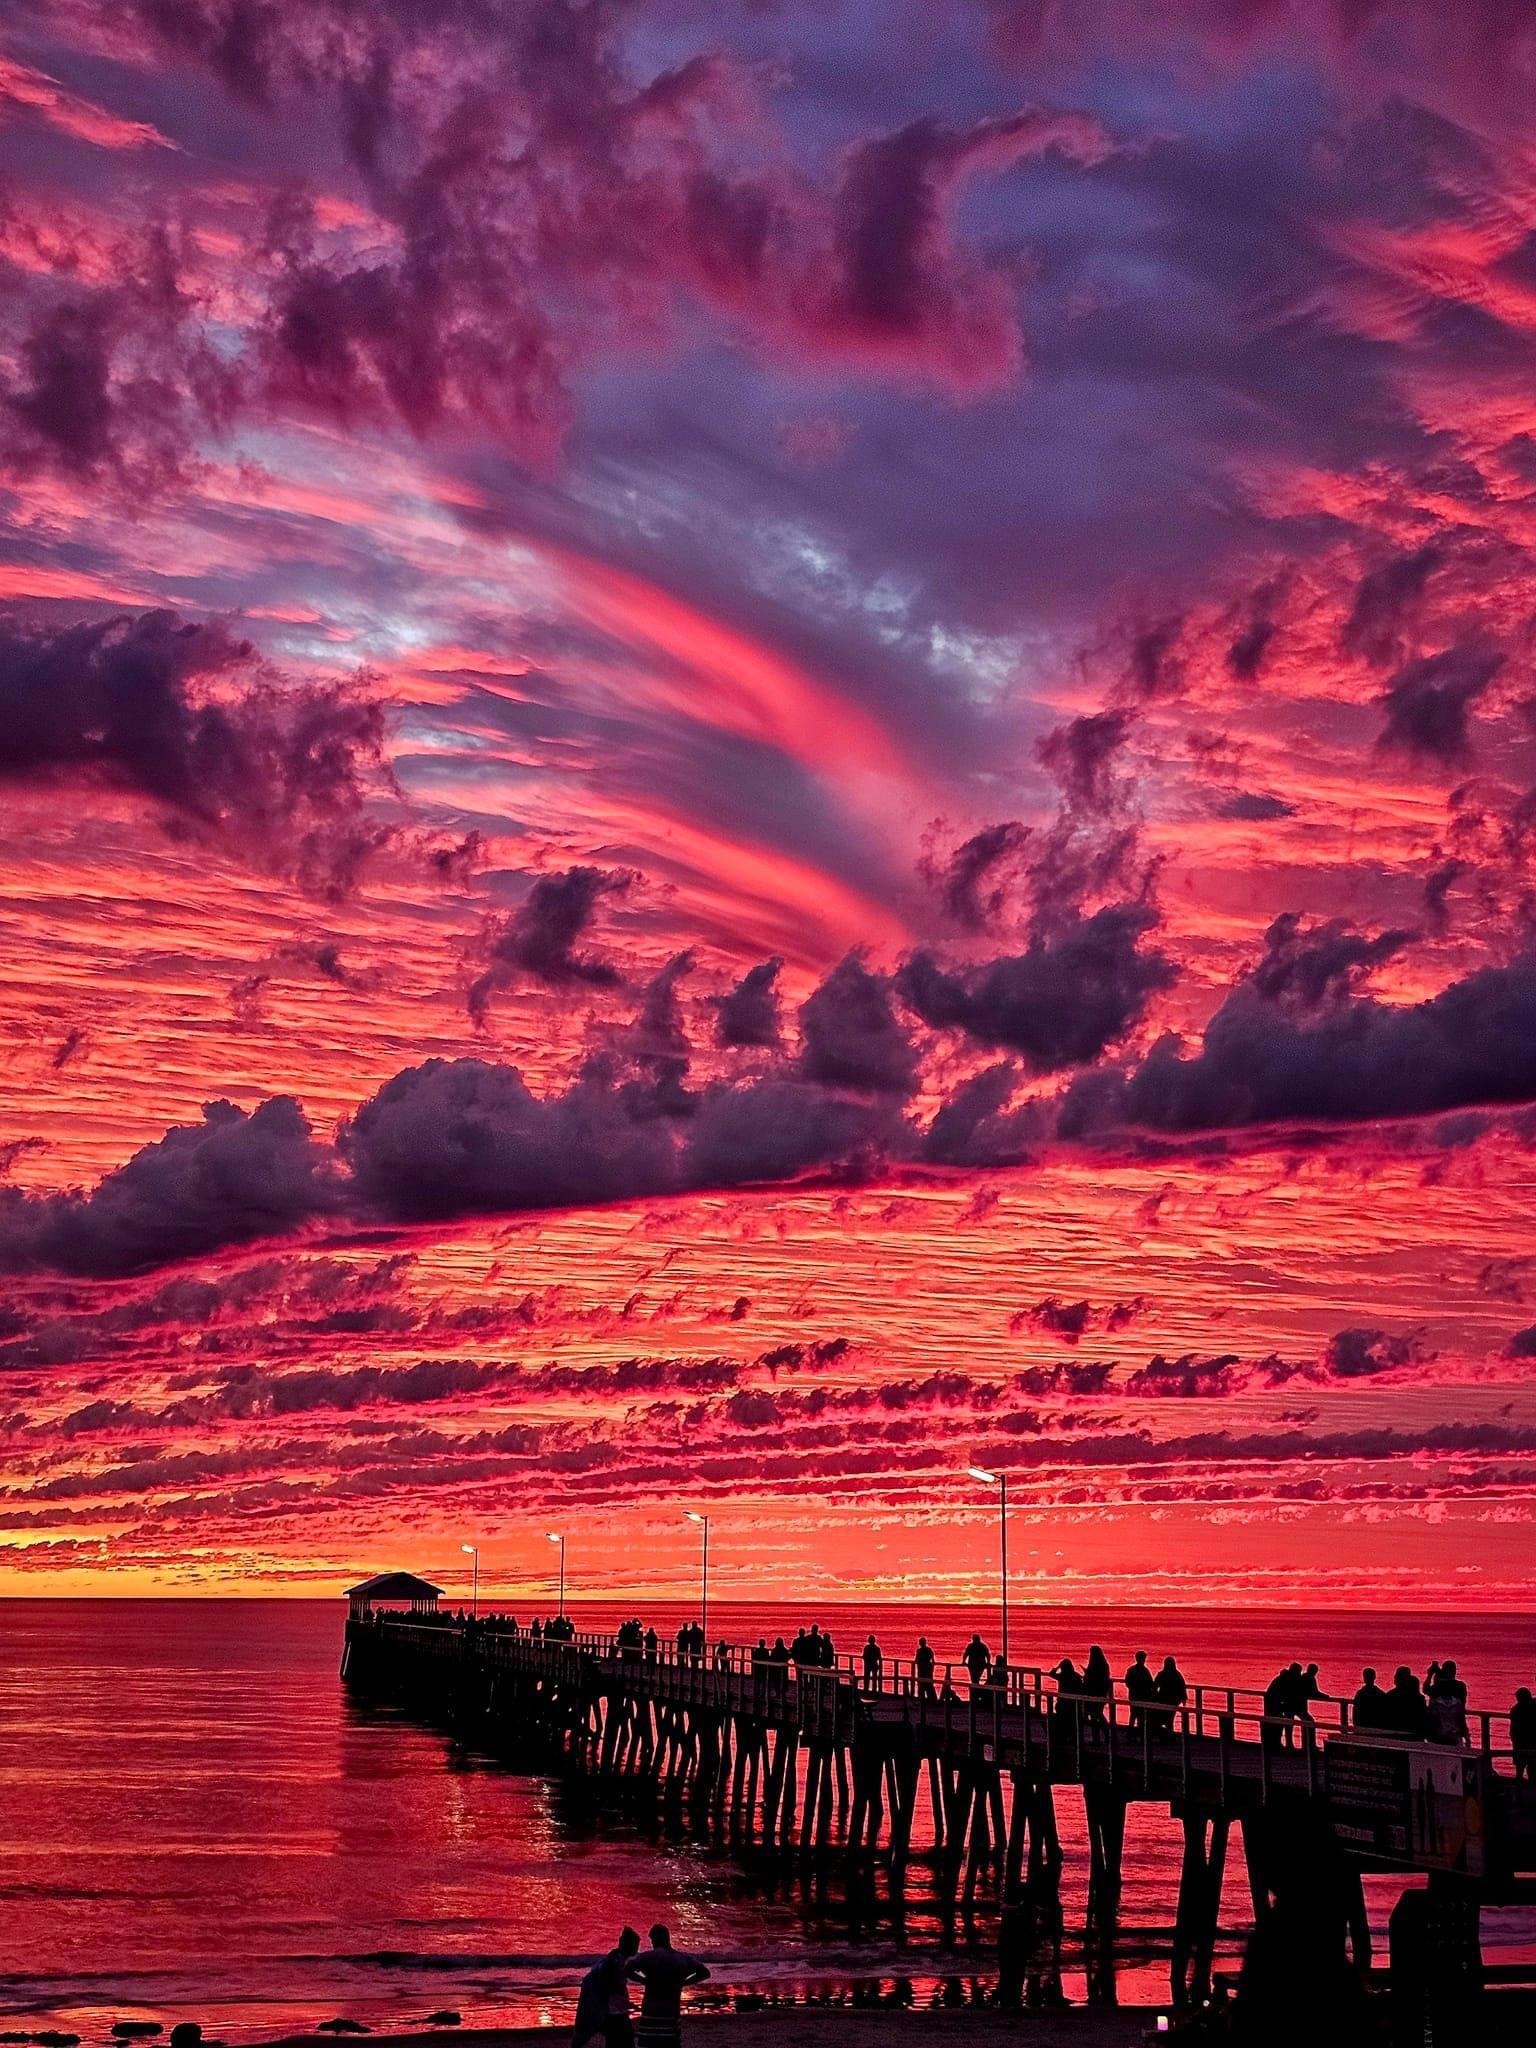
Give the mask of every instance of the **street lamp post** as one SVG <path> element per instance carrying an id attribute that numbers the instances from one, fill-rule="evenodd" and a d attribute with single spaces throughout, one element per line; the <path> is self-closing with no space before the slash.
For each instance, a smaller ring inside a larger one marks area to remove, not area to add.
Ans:
<path id="1" fill-rule="evenodd" d="M 708 1650 L 708 1586 L 709 1564 L 709 1516 L 696 1511 L 686 1509 L 685 1517 L 702 1527 L 702 1577 L 701 1600 L 701 1628 L 705 1638 L 706 1655 Z"/>
<path id="2" fill-rule="evenodd" d="M 998 1487 L 1001 1597 L 1001 1657 L 1005 1672 L 1009 1665 L 1009 1590 L 1007 1536 L 1007 1504 L 1006 1475 L 973 1465 L 967 1468 L 970 1476 Z"/>
<path id="3" fill-rule="evenodd" d="M 472 1589 L 472 1617 L 477 1616 L 478 1608 L 478 1546 L 465 1542 L 460 1545 L 463 1552 L 472 1556 L 473 1562 Z"/>
<path id="4" fill-rule="evenodd" d="M 564 1616 L 565 1582 L 565 1539 L 563 1533 L 549 1532 L 546 1539 L 559 1547 L 559 1617 L 563 1622 Z"/>

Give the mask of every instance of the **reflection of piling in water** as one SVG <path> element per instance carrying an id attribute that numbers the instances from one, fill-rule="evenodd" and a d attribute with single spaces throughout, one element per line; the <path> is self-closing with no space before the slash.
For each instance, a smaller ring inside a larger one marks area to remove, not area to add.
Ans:
<path id="1" fill-rule="evenodd" d="M 598 1638 L 543 1642 L 481 1626 L 356 1618 L 348 1624 L 346 1678 L 363 1690 L 387 1693 L 524 1763 L 580 1776 L 610 1799 L 656 1801 L 683 1826 L 741 1855 L 815 1873 L 837 1863 L 854 1888 L 870 1889 L 876 1864 L 888 1870 L 894 1898 L 909 1860 L 931 1865 L 941 1895 L 968 1925 L 980 1897 L 1000 1904 L 999 1978 L 1003 1997 L 1042 2004 L 1060 1998 L 1062 1856 L 1054 1789 L 1067 1783 L 1082 1788 L 1089 1859 L 1084 1949 L 1092 1997 L 1111 2003 L 1129 1806 L 1161 1803 L 1180 1827 L 1181 1859 L 1170 1973 L 1175 2002 L 1198 2002 L 1209 1993 L 1231 1829 L 1238 1823 L 1263 1959 L 1302 1944 L 1318 1982 L 1371 1960 L 1360 1872 L 1381 1867 L 1368 1800 L 1394 1781 L 1391 1746 L 1367 1748 L 1308 1718 L 1295 1749 L 1272 1744 L 1257 1696 L 1196 1686 L 1189 1705 L 1152 1716 L 1115 1693 L 1089 1703 L 1054 1692 L 1042 1671 L 1016 1667 L 1002 1684 L 935 1683 L 894 1660 L 875 1681 L 842 1666 L 801 1670 L 732 1653 L 710 1664 L 684 1655 L 622 1656 Z M 1478 1794 L 1479 1864 L 1449 1880 L 1471 1893 L 1536 1867 L 1536 1793 L 1502 1773 L 1485 1725 L 1485 1753 L 1465 1756 L 1465 1780 Z M 1437 1809 L 1434 1830 L 1418 1829 L 1427 1856 L 1436 1855 L 1445 1815 Z M 1339 1743 L 1333 1798 L 1328 1754 Z M 1396 1866 L 1413 1868 L 1413 1842 Z"/>

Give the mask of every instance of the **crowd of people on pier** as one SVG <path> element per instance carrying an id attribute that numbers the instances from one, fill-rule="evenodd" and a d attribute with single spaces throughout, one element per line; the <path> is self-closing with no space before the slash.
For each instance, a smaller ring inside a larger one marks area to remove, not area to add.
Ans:
<path id="1" fill-rule="evenodd" d="M 1318 1664 L 1295 1660 L 1280 1668 L 1263 1689 L 1260 1740 L 1274 1754 L 1307 1745 L 1318 1702 L 1340 1709 L 1334 1726 L 1353 1735 L 1461 1746 L 1471 1742 L 1467 1687 L 1453 1659 L 1432 1661 L 1422 1681 L 1408 1664 L 1397 1665 L 1390 1685 L 1381 1685 L 1376 1667 L 1364 1667 L 1358 1688 L 1341 1695 L 1326 1692 Z M 1138 1650 L 1120 1680 L 1130 1731 L 1167 1732 L 1190 1699 L 1190 1687 L 1171 1653 L 1155 1665 L 1147 1650 Z M 1048 1673 L 1068 1710 L 1064 1720 L 1089 1738 L 1106 1724 L 1117 1691 L 1111 1663 L 1102 1645 L 1092 1644 L 1081 1666 L 1066 1655 Z M 744 1659 L 765 1691 L 787 1685 L 790 1672 L 837 1671 L 839 1654 L 831 1632 L 813 1621 L 789 1637 L 760 1635 Z M 521 1624 L 512 1613 L 444 1610 L 410 1616 L 415 1623 L 461 1626 L 467 1633 L 513 1634 L 532 1642 L 571 1643 L 578 1631 L 565 1613 Z M 923 1699 L 957 1699 L 954 1666 L 941 1662 L 926 1636 L 919 1637 L 901 1683 Z M 1516 1779 L 1536 1783 L 1536 1695 L 1520 1686 L 1508 1711 Z M 970 1692 L 1008 1686 L 1017 1673 L 974 1631 L 957 1660 Z M 678 1660 L 731 1670 L 736 1652 L 723 1638 L 710 1647 L 701 1621 L 684 1621 L 669 1643 Z M 657 1662 L 663 1651 L 656 1627 L 630 1616 L 609 1639 L 620 1659 Z M 872 1630 L 850 1663 L 854 1681 L 871 1694 L 884 1688 L 887 1671 L 885 1651 Z"/>

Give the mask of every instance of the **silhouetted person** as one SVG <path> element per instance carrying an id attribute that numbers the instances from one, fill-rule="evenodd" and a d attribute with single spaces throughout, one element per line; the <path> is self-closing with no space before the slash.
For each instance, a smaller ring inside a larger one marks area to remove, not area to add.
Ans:
<path id="1" fill-rule="evenodd" d="M 656 1662 L 659 1645 L 659 1640 L 654 1624 L 646 1629 L 643 1639 L 644 1656 L 647 1661 Z"/>
<path id="2" fill-rule="evenodd" d="M 1410 1740 L 1424 1740 L 1427 1735 L 1427 1706 L 1417 1679 L 1410 1667 L 1404 1665 L 1397 1668 L 1388 1698 L 1390 1716 L 1387 1725 L 1393 1733 Z"/>
<path id="3" fill-rule="evenodd" d="M 1125 1685 L 1130 1704 L 1130 1728 L 1138 1733 L 1147 1721 L 1147 1703 L 1155 1699 L 1155 1678 L 1147 1663 L 1148 1652 L 1138 1649 L 1132 1664 L 1125 1673 Z"/>
<path id="4" fill-rule="evenodd" d="M 544 1632 L 541 1620 L 536 1616 L 531 1624 L 530 1633 L 532 1641 L 537 1644 L 542 1643 Z"/>
<path id="5" fill-rule="evenodd" d="M 991 1669 L 992 1657 L 989 1649 L 978 1633 L 973 1633 L 962 1654 L 962 1661 L 969 1675 L 973 1688 L 982 1685 Z"/>
<path id="6" fill-rule="evenodd" d="M 1425 1686 L 1428 1739 L 1439 1744 L 1460 1745 L 1468 1741 L 1467 1690 L 1465 1683 L 1459 1680 L 1454 1659 L 1431 1665 Z"/>
<path id="7" fill-rule="evenodd" d="M 1082 1695 L 1082 1676 L 1070 1657 L 1065 1657 L 1047 1674 L 1056 1681 L 1057 1697 L 1054 1721 L 1068 1741 L 1076 1739 L 1081 1729 Z"/>
<path id="8" fill-rule="evenodd" d="M 914 1670 L 920 1695 L 932 1699 L 935 1695 L 934 1677 L 936 1660 L 935 1655 L 925 1636 L 921 1636 L 913 1658 Z"/>
<path id="9" fill-rule="evenodd" d="M 1172 1655 L 1167 1655 L 1155 1679 L 1155 1695 L 1158 1722 L 1165 1731 L 1172 1731 L 1175 1712 L 1184 1706 L 1188 1697 L 1187 1685 Z"/>
<path id="10" fill-rule="evenodd" d="M 837 1655 L 834 1642 L 829 1631 L 823 1631 L 821 1638 L 821 1665 L 827 1669 L 835 1669 Z"/>
<path id="11" fill-rule="evenodd" d="M 725 1670 L 729 1668 L 730 1654 L 730 1644 L 724 1639 L 720 1639 L 715 1646 L 714 1657 L 714 1665 L 717 1670 Z"/>
<path id="12" fill-rule="evenodd" d="M 1297 1729 L 1305 1746 L 1315 1739 L 1310 1725 L 1312 1721 L 1312 1701 L 1326 1699 L 1319 1682 L 1319 1666 L 1314 1663 L 1307 1666 L 1305 1670 L 1295 1681 L 1294 1700 L 1297 1720 L 1308 1724 L 1305 1730 Z"/>
<path id="13" fill-rule="evenodd" d="M 626 1973 L 644 1985 L 636 2038 L 640 2048 L 676 2048 L 680 2040 L 681 1997 L 685 1988 L 709 1979 L 710 1971 L 699 1959 L 673 1948 L 668 1928 L 659 1922 L 650 1929 L 651 1949 L 632 1958 Z"/>
<path id="14" fill-rule="evenodd" d="M 1378 1685 L 1376 1670 L 1366 1666 L 1362 1673 L 1362 1683 L 1352 1699 L 1352 1722 L 1355 1729 L 1362 1732 L 1383 1731 L 1391 1726 L 1391 1703 L 1387 1693 Z"/>
<path id="15" fill-rule="evenodd" d="M 874 1634 L 870 1631 L 862 1651 L 862 1666 L 866 1688 L 871 1691 L 878 1691 L 883 1670 L 883 1654 Z"/>
<path id="16" fill-rule="evenodd" d="M 1100 1645 L 1091 1645 L 1082 1676 L 1081 1688 L 1087 1702 L 1085 1709 L 1086 1718 L 1095 1725 L 1102 1725 L 1105 1717 L 1105 1705 L 1111 1697 L 1113 1684 L 1111 1668 L 1107 1656 Z"/>
<path id="17" fill-rule="evenodd" d="M 1264 1721 L 1261 1731 L 1261 1747 L 1272 1754 L 1289 1743 L 1289 1723 L 1294 1713 L 1294 1686 L 1290 1667 L 1283 1667 L 1270 1681 L 1263 1694 L 1262 1709 Z"/>
<path id="18" fill-rule="evenodd" d="M 634 2034 L 630 2018 L 627 1967 L 640 1948 L 640 1938 L 635 1929 L 625 1926 L 614 1949 L 587 1973 L 579 1990 L 573 2034 L 574 2048 L 589 2048 L 589 2044 L 602 2043 L 604 2048 L 633 2048 Z"/>
<path id="19" fill-rule="evenodd" d="M 1536 1782 L 1536 1702 L 1530 1688 L 1522 1687 L 1517 1690 L 1510 1714 L 1511 1747 L 1514 1753 L 1514 1773 L 1517 1781 Z"/>

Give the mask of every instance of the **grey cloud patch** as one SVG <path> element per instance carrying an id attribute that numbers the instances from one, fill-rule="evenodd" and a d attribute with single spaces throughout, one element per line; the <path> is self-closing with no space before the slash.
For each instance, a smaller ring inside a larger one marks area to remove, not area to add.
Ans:
<path id="1" fill-rule="evenodd" d="M 603 899 L 625 893 L 635 878 L 630 872 L 578 865 L 559 874 L 536 877 L 523 903 L 510 915 L 487 918 L 478 942 L 487 964 L 469 989 L 468 1004 L 472 1016 L 483 1021 L 493 995 L 526 979 L 551 987 L 583 986 L 597 989 L 616 987 L 622 978 L 618 967 L 601 955 L 577 950 Z"/>

